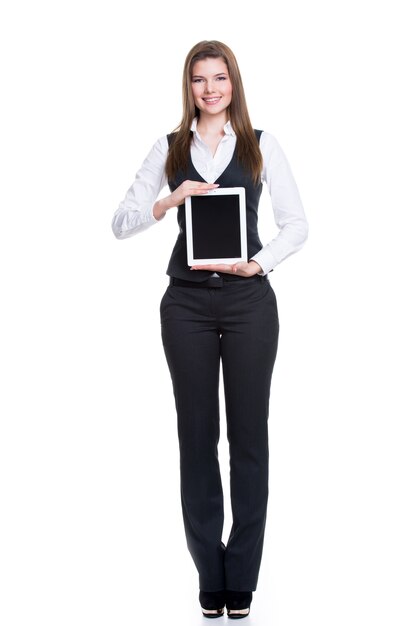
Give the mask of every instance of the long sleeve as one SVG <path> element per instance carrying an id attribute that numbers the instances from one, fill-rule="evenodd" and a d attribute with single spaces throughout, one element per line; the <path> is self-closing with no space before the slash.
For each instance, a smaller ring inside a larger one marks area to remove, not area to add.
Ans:
<path id="1" fill-rule="evenodd" d="M 160 191 L 167 183 L 165 172 L 165 166 L 168 150 L 168 138 L 164 136 L 155 143 L 136 175 L 134 182 L 127 192 L 125 197 L 114 214 L 111 225 L 114 235 L 119 239 L 130 237 L 150 227 L 158 222 L 153 216 L 153 207 Z"/>
<path id="2" fill-rule="evenodd" d="M 262 179 L 266 184 L 270 194 L 275 221 L 279 231 L 276 237 L 264 246 L 257 254 L 252 257 L 262 268 L 263 274 L 267 274 L 278 264 L 292 254 L 300 250 L 307 238 L 308 232 L 308 225 L 297 187 L 285 155 L 276 139 L 268 133 L 263 132 L 260 139 L 260 147 L 263 157 L 263 168 Z"/>

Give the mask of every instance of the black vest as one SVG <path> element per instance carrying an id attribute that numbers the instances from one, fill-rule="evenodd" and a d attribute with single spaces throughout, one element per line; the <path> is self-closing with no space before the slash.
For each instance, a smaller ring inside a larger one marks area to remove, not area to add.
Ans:
<path id="1" fill-rule="evenodd" d="M 258 232 L 258 206 L 262 188 L 262 182 L 255 186 L 250 175 L 244 170 L 237 157 L 235 148 L 232 159 L 224 171 L 215 182 L 221 187 L 245 187 L 246 197 L 247 239 L 248 258 L 254 256 L 262 247 Z M 177 219 L 179 227 L 179 234 L 172 253 L 167 270 L 167 275 L 185 280 L 199 282 L 207 279 L 213 273 L 208 271 L 191 271 L 187 263 L 187 256 L 185 222 L 185 205 L 183 204 L 178 207 Z M 168 181 L 169 187 L 172 192 L 186 180 L 192 180 L 206 182 L 196 170 L 189 155 L 187 171 L 178 173 L 173 180 Z M 254 130 L 259 142 L 262 131 Z M 230 279 L 237 279 L 236 275 L 222 274 Z M 173 134 L 167 136 L 169 145 L 171 145 Z"/>

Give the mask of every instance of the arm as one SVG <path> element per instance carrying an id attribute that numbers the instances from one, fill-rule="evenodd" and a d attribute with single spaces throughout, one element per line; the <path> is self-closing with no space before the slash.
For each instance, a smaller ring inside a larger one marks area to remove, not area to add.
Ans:
<path id="1" fill-rule="evenodd" d="M 297 187 L 288 163 L 282 150 L 276 139 L 270 134 L 263 132 L 260 139 L 260 147 L 263 158 L 263 166 L 262 179 L 267 185 L 271 198 L 276 225 L 279 229 L 279 234 L 266 245 L 247 262 L 242 262 L 231 265 L 215 265 L 193 266 L 192 270 L 206 270 L 237 274 L 244 277 L 249 277 L 255 274 L 266 275 L 279 263 L 302 247 L 308 235 L 308 226 Z"/>
<path id="2" fill-rule="evenodd" d="M 186 196 L 203 194 L 219 185 L 186 180 L 179 187 L 166 197 L 156 200 L 161 190 L 167 183 L 165 171 L 165 165 L 168 152 L 168 143 L 167 138 L 163 137 L 156 142 L 136 175 L 135 180 L 114 214 L 112 221 L 112 229 L 115 235 L 119 239 L 127 238 L 145 230 L 162 219 L 168 210 L 183 203 Z"/>
<path id="3" fill-rule="evenodd" d="M 166 137 L 162 137 L 154 145 L 136 175 L 134 182 L 127 192 L 125 197 L 114 214 L 112 221 L 112 229 L 117 239 L 124 239 L 145 230 L 156 223 L 163 217 L 164 213 L 157 211 L 155 216 L 153 211 L 156 199 L 161 190 L 167 183 L 165 172 L 165 164 L 168 151 L 168 142 Z"/>
<path id="4" fill-rule="evenodd" d="M 268 133 L 263 132 L 260 139 L 260 147 L 263 157 L 263 170 L 262 177 L 268 188 L 271 198 L 275 221 L 279 229 L 278 235 L 262 248 L 252 259 L 258 263 L 262 269 L 262 273 L 266 274 L 287 257 L 301 249 L 308 235 L 308 226 L 296 184 L 286 158 L 276 139 Z"/>

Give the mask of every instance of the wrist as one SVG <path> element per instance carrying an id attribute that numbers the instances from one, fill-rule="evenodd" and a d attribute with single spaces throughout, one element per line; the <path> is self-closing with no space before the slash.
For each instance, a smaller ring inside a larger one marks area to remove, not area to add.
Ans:
<path id="1" fill-rule="evenodd" d="M 251 270 L 251 275 L 261 274 L 264 272 L 263 271 L 260 265 L 254 260 L 250 260 L 248 264 L 250 266 Z"/>
<path id="2" fill-rule="evenodd" d="M 170 207 L 169 203 L 167 202 L 168 198 L 162 198 L 164 199 L 157 200 L 154 205 L 153 208 L 153 215 L 156 220 L 161 220 L 165 215 L 167 211 Z"/>

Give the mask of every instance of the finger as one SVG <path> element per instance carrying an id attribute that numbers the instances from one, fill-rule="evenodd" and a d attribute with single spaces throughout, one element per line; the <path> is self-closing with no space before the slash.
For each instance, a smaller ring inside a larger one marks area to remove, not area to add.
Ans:
<path id="1" fill-rule="evenodd" d="M 215 189 L 219 187 L 219 184 L 199 183 L 201 182 L 195 181 L 191 181 L 190 185 L 188 185 L 188 190 L 210 190 Z"/>
<path id="2" fill-rule="evenodd" d="M 195 188 L 187 191 L 187 195 L 202 195 L 207 194 L 210 189 L 204 188 Z"/>
<path id="3" fill-rule="evenodd" d="M 212 188 L 220 187 L 219 186 L 219 184 L 214 183 L 210 183 L 197 181 L 190 181 L 190 182 L 193 186 L 193 187 Z"/>
<path id="4" fill-rule="evenodd" d="M 233 270 L 231 265 L 223 264 L 208 264 L 206 265 L 196 265 L 191 267 L 192 270 L 206 270 L 208 271 L 228 273 L 233 273 Z"/>

